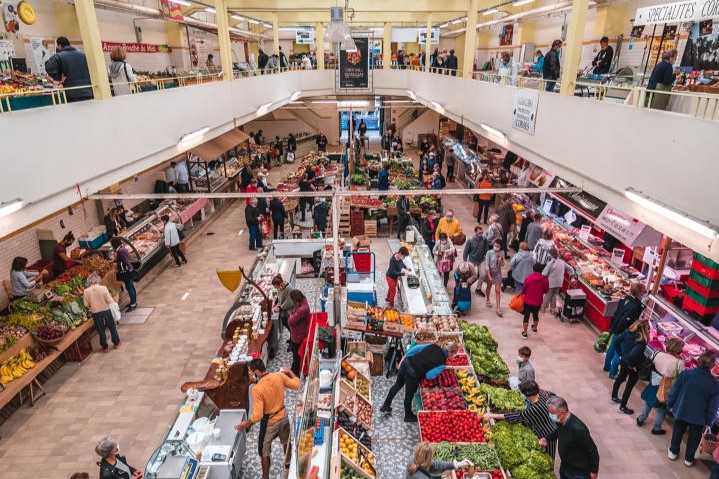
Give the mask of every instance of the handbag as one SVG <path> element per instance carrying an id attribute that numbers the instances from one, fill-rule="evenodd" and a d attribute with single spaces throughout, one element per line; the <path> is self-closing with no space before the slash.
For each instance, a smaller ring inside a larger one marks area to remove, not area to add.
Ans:
<path id="1" fill-rule="evenodd" d="M 473 217 L 475 218 L 478 216 L 479 212 L 479 204 L 477 201 L 473 201 Z"/>
<path id="2" fill-rule="evenodd" d="M 675 368 L 675 373 L 673 377 L 667 376 L 663 376 L 659 383 L 658 388 L 656 395 L 657 401 L 663 404 L 666 404 L 670 392 L 672 388 L 678 372 L 679 366 L 679 362 L 678 359 Z"/>
<path id="3" fill-rule="evenodd" d="M 449 272 L 451 268 L 451 264 L 450 260 L 446 259 L 442 259 L 438 261 L 437 266 L 438 271 L 441 273 Z"/>
<path id="4" fill-rule="evenodd" d="M 519 313 L 523 313 L 524 307 L 524 293 L 520 292 L 513 296 L 509 303 L 509 308 Z"/>
<path id="5" fill-rule="evenodd" d="M 121 312 L 119 306 L 117 302 L 113 301 L 109 306 L 110 306 L 110 310 L 112 314 L 112 316 L 115 322 L 116 322 L 120 321 L 121 317 Z"/>
<path id="6" fill-rule="evenodd" d="M 718 439 L 716 435 L 712 434 L 710 427 L 707 427 L 702 435 L 701 441 L 699 447 L 699 451 L 705 454 L 712 455 L 715 450 L 719 444 Z"/>
<path id="7" fill-rule="evenodd" d="M 452 237 L 452 241 L 454 245 L 463 245 L 466 241 L 466 235 L 461 232 L 455 236 Z"/>

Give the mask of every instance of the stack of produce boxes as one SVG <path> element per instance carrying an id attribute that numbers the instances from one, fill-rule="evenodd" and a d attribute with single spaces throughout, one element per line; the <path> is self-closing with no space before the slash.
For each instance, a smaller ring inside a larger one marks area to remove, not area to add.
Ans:
<path id="1" fill-rule="evenodd" d="M 709 321 L 712 316 L 719 312 L 719 264 L 695 252 L 692 264 L 689 278 L 687 281 L 687 288 L 682 307 L 703 317 L 708 317 Z"/>

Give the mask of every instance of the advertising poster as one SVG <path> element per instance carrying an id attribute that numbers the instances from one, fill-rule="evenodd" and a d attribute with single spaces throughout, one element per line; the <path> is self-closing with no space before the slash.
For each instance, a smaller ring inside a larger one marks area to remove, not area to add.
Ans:
<path id="1" fill-rule="evenodd" d="M 645 27 L 645 26 L 641 25 L 643 26 L 635 26 L 632 28 L 631 35 L 630 33 L 631 38 L 641 38 L 643 34 Z"/>
<path id="2" fill-rule="evenodd" d="M 353 51 L 348 51 L 342 50 L 340 53 L 339 73 L 340 79 L 340 88 L 369 88 L 369 38 L 354 38 L 357 49 Z"/>
<path id="3" fill-rule="evenodd" d="M 500 35 L 500 46 L 508 46 L 512 45 L 514 25 L 512 23 L 503 25 Z"/>
<path id="4" fill-rule="evenodd" d="M 690 67 L 696 70 L 714 70 L 719 69 L 719 57 L 717 52 L 719 51 L 719 28 L 707 27 L 706 25 L 702 28 L 701 23 L 695 23 L 692 27 L 690 31 L 681 61 L 681 67 Z M 711 33 L 702 33 L 702 29 L 705 32 Z"/>
<path id="5" fill-rule="evenodd" d="M 207 33 L 206 31 L 187 26 L 188 35 L 188 39 L 190 54 L 191 66 L 194 68 L 205 64 L 208 54 L 212 52 L 212 47 L 207 37 Z"/>
<path id="6" fill-rule="evenodd" d="M 711 35 L 713 31 L 713 21 L 711 20 L 707 20 L 699 22 L 699 36 L 702 36 Z"/>
<path id="7" fill-rule="evenodd" d="M 160 0 L 160 4 L 163 16 L 164 19 L 180 22 L 184 22 L 184 15 L 180 5 L 169 0 Z"/>
<path id="8" fill-rule="evenodd" d="M 19 31 L 20 23 L 19 17 L 17 11 L 17 7 L 15 3 L 5 2 L 2 6 L 4 17 L 5 28 L 7 32 L 11 32 L 15 33 Z"/>
<path id="9" fill-rule="evenodd" d="M 513 112 L 513 120 L 512 124 L 513 128 L 533 136 L 535 129 L 535 124 L 538 105 L 539 95 L 536 90 L 527 90 L 521 89 L 515 95 L 515 100 Z"/>
<path id="10" fill-rule="evenodd" d="M 677 25 L 665 25 L 663 29 L 663 33 L 662 36 L 664 40 L 674 40 L 676 39 L 677 31 Z"/>
<path id="11" fill-rule="evenodd" d="M 45 62 L 56 52 L 56 45 L 54 39 L 38 37 L 30 37 L 30 45 L 36 67 L 33 71 L 40 74 L 45 74 Z"/>
<path id="12" fill-rule="evenodd" d="M 315 45 L 315 32 L 314 27 L 304 26 L 302 27 L 298 27 L 296 31 L 296 36 L 295 43 L 299 45 Z"/>
<path id="13" fill-rule="evenodd" d="M 430 44 L 439 44 L 440 28 L 432 28 L 431 33 L 431 40 Z M 419 44 L 424 45 L 426 44 L 426 29 L 423 28 L 418 30 Z"/>
<path id="14" fill-rule="evenodd" d="M 8 61 L 10 57 L 15 57 L 15 52 L 13 42 L 9 40 L 0 40 L 0 61 Z"/>

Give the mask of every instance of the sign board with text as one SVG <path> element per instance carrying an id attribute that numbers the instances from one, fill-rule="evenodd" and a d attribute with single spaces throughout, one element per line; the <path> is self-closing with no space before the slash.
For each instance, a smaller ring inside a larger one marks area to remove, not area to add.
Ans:
<path id="1" fill-rule="evenodd" d="M 698 22 L 715 18 L 719 18 L 719 1 L 715 0 L 689 0 L 687 1 L 656 5 L 637 9 L 634 22 L 635 26 L 658 24 L 666 24 L 690 22 Z"/>
<path id="2" fill-rule="evenodd" d="M 430 44 L 439 44 L 440 30 L 439 28 L 431 28 L 431 39 Z M 424 29 L 418 29 L 418 42 L 421 46 L 426 44 L 426 28 Z"/>
<path id="3" fill-rule="evenodd" d="M 339 75 L 340 88 L 369 88 L 369 39 L 365 37 L 353 39 L 356 46 L 356 50 L 350 51 L 340 50 Z"/>
<path id="4" fill-rule="evenodd" d="M 587 225 L 582 225 L 578 235 L 581 240 L 585 242 L 587 242 L 589 238 L 591 231 L 591 226 Z"/>
<path id="5" fill-rule="evenodd" d="M 521 131 L 530 135 L 534 135 L 539 96 L 538 91 L 534 90 L 521 89 L 516 92 L 515 97 L 514 108 L 512 116 L 512 125 L 514 129 Z"/>
<path id="6" fill-rule="evenodd" d="M 114 47 L 120 47 L 127 53 L 171 53 L 172 48 L 167 45 L 155 45 L 140 43 L 130 43 L 108 42 L 103 41 L 102 46 L 103 52 L 111 52 Z"/>
<path id="7" fill-rule="evenodd" d="M 625 249 L 621 248 L 614 248 L 612 252 L 611 262 L 616 265 L 620 266 L 624 264 Z"/>
<path id="8" fill-rule="evenodd" d="M 631 247 L 644 229 L 645 225 L 629 215 L 609 205 L 607 205 L 597 219 L 596 224 L 608 232 L 624 244 Z"/>
<path id="9" fill-rule="evenodd" d="M 176 3 L 171 0 L 160 0 L 160 4 L 162 12 L 163 18 L 174 21 L 180 22 L 184 22 L 185 18 L 182 10 L 181 5 Z"/>
<path id="10" fill-rule="evenodd" d="M 315 45 L 315 31 L 313 27 L 306 26 L 302 26 L 297 28 L 296 32 L 296 36 L 295 43 L 299 45 Z"/>

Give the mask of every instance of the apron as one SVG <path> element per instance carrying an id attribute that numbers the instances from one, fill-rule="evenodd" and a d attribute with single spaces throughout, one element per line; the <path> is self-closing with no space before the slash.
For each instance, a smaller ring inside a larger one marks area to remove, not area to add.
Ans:
<path id="1" fill-rule="evenodd" d="M 284 403 L 281 408 L 273 413 L 267 413 L 263 415 L 260 421 L 260 426 L 258 440 L 258 452 L 261 457 L 263 453 L 264 440 L 266 433 L 268 424 L 270 419 L 274 417 L 278 414 L 285 410 Z M 260 382 L 262 379 L 260 377 Z"/>

